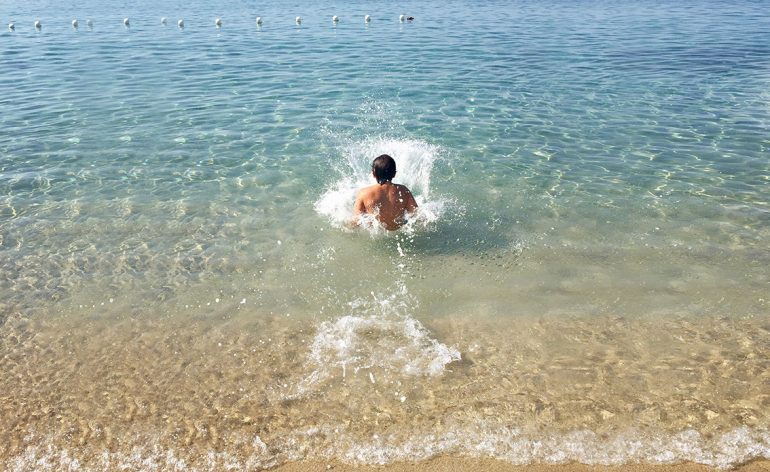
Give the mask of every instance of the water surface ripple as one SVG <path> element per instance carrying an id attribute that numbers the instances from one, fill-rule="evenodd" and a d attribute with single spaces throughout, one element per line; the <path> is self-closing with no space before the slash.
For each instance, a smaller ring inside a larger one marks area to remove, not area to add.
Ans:
<path id="1" fill-rule="evenodd" d="M 48 0 L 0 1 L 0 325 L 0 459 L 22 471 L 85 444 L 94 448 L 77 460 L 96 468 L 135 467 L 128 451 L 152 438 L 187 467 L 199 467 L 212 449 L 245 467 L 268 467 L 290 460 L 321 457 L 368 463 L 421 459 L 440 453 L 495 456 L 515 463 L 580 461 L 590 463 L 695 461 L 724 467 L 767 456 L 770 260 L 770 22 L 767 0 L 510 1 L 326 2 L 267 3 L 91 0 L 66 5 Z M 401 165 L 397 180 L 413 187 L 423 212 L 410 230 L 390 236 L 346 229 L 343 223 L 355 186 L 365 183 L 371 158 L 388 151 Z M 582 454 L 565 452 L 564 444 L 582 444 Z M 146 449 L 147 461 L 170 456 Z M 100 465 L 97 450 L 112 451 Z"/>

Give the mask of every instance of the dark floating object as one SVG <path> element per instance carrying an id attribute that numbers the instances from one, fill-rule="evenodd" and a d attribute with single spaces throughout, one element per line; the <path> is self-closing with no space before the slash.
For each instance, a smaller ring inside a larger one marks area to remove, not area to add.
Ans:
<path id="1" fill-rule="evenodd" d="M 414 19 L 414 17 L 412 16 L 410 16 L 408 17 L 407 18 L 408 21 L 413 21 Z"/>

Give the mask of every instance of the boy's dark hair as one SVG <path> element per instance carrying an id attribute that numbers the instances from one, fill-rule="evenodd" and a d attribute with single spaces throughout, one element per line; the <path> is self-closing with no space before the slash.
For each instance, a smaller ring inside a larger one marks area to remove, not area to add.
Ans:
<path id="1" fill-rule="evenodd" d="M 386 154 L 383 154 L 374 159 L 372 163 L 372 171 L 378 183 L 383 184 L 392 180 L 396 173 L 396 164 L 394 159 L 390 156 Z"/>

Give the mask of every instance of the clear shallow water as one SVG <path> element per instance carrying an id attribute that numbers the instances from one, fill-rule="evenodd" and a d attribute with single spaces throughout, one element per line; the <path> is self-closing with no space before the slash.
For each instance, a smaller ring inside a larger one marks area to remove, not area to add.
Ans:
<path id="1" fill-rule="evenodd" d="M 770 27 L 765 2 L 587 2 L 373 4 L 367 9 L 343 3 L 266 4 L 258 12 L 237 4 L 88 2 L 75 8 L 46 2 L 0 3 L 0 18 L 17 26 L 0 34 L 0 273 L 3 361 L 4 456 L 22 469 L 54 445 L 57 452 L 88 444 L 80 462 L 99 466 L 94 454 L 111 447 L 116 460 L 154 437 L 163 449 L 145 455 L 179 454 L 191 466 L 213 451 L 261 466 L 316 456 L 377 463 L 446 453 L 491 455 L 515 462 L 579 460 L 590 463 L 687 460 L 723 465 L 768 456 L 767 411 L 770 172 L 768 121 L 770 114 Z M 365 183 L 369 160 L 386 151 L 400 163 L 397 180 L 413 188 L 423 211 L 418 224 L 396 235 L 354 233 L 341 227 L 355 188 Z M 550 444 L 547 454 L 520 449 L 533 441 Z M 660 447 L 681 434 L 680 449 L 666 453 Z M 571 394 L 576 375 L 590 393 Z M 95 389 L 113 395 L 113 402 L 97 400 Z M 472 445 L 451 441 L 473 431 Z M 580 434 L 583 453 L 568 452 Z M 417 17 L 413 23 L 399 23 L 401 12 Z M 630 453 L 626 440 L 644 445 Z"/>

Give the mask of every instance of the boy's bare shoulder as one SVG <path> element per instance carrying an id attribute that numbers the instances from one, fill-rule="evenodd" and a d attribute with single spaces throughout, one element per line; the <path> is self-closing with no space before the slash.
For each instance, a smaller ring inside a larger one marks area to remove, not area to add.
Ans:
<path id="1" fill-rule="evenodd" d="M 395 188 L 396 190 L 399 194 L 403 193 L 409 195 L 411 195 L 411 192 L 409 188 L 404 185 L 399 184 L 395 184 Z"/>
<path id="2" fill-rule="evenodd" d="M 358 195 L 359 197 L 363 197 L 369 195 L 370 195 L 376 192 L 378 186 L 376 185 L 371 185 L 366 187 L 362 188 L 358 191 Z"/>

